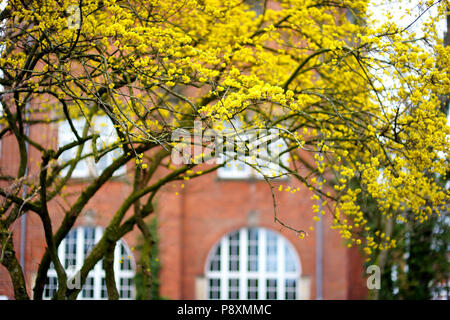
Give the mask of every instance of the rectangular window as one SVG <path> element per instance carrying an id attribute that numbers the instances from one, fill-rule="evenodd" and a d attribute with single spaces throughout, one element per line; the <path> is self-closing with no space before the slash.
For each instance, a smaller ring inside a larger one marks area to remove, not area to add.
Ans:
<path id="1" fill-rule="evenodd" d="M 218 177 L 225 179 L 247 179 L 251 177 L 252 173 L 252 168 L 244 162 L 248 161 L 248 157 L 242 156 L 237 152 L 233 148 L 233 151 L 225 151 L 224 149 L 224 154 L 219 154 L 219 163 L 224 163 L 225 161 L 225 166 L 218 168 Z M 245 140 L 241 141 L 239 140 L 241 146 L 244 148 L 246 147 L 241 145 L 247 141 Z M 236 144 L 237 142 L 233 140 L 232 144 Z"/>
<path id="2" fill-rule="evenodd" d="M 232 120 L 233 124 L 226 122 L 224 124 L 225 129 L 221 133 L 216 141 L 223 151 L 219 154 L 218 163 L 225 163 L 225 165 L 218 169 L 218 177 L 224 179 L 249 179 L 252 175 L 252 168 L 244 162 L 249 162 L 248 151 L 248 146 L 249 138 L 247 134 L 241 130 L 242 126 L 240 122 Z"/>
<path id="3" fill-rule="evenodd" d="M 287 146 L 283 139 L 280 138 L 282 131 L 275 129 L 266 130 L 264 129 L 250 129 L 246 131 L 239 131 L 242 126 L 236 125 L 236 131 L 233 127 L 225 130 L 224 138 L 218 139 L 224 142 L 224 147 L 222 152 L 219 156 L 219 163 L 226 163 L 224 166 L 218 169 L 218 177 L 225 179 L 247 179 L 254 177 L 262 180 L 264 176 L 275 178 L 282 178 L 288 171 L 281 166 L 289 167 L 289 155 Z"/>
<path id="4" fill-rule="evenodd" d="M 68 121 L 63 121 L 59 123 L 58 132 L 58 146 L 62 147 L 76 141 L 76 137 L 72 130 L 70 125 Z M 87 158 L 82 160 L 78 161 L 76 166 L 72 174 L 72 178 L 81 178 L 90 176 L 89 169 Z M 68 150 L 64 151 L 61 155 L 59 159 L 62 164 L 66 164 L 76 158 L 78 147 L 73 147 Z M 77 134 L 81 137 L 85 123 L 85 119 L 71 119 L 73 125 Z M 87 148 L 89 144 L 85 143 L 82 148 L 82 151 L 81 155 L 84 155 L 88 153 Z M 66 166 L 61 172 L 62 175 L 66 175 L 69 170 L 69 166 Z"/>
<path id="5" fill-rule="evenodd" d="M 281 166 L 289 167 L 288 166 L 289 153 L 285 151 L 287 150 L 287 146 L 283 139 L 279 138 L 282 132 L 277 129 L 270 129 L 260 140 L 259 151 L 258 156 L 256 162 L 260 172 L 256 172 L 256 176 L 263 179 L 263 175 L 274 178 L 282 178 L 287 172 L 288 171 Z"/>
<path id="6" fill-rule="evenodd" d="M 111 120 L 106 116 L 96 116 L 94 122 L 95 131 L 101 135 L 97 141 L 97 150 L 103 150 L 108 148 L 117 141 L 117 133 L 115 128 Z M 119 148 L 115 148 L 115 149 L 108 152 L 102 157 L 99 160 L 95 165 L 96 175 L 100 175 L 103 171 L 119 157 L 122 155 L 123 151 Z M 122 166 L 114 172 L 114 176 L 118 176 L 126 173 L 126 167 Z"/>
<path id="7" fill-rule="evenodd" d="M 96 163 L 93 156 L 87 157 L 78 161 L 76 166 L 72 174 L 72 178 L 86 178 L 100 175 L 102 171 L 106 169 L 117 158 L 122 154 L 122 150 L 119 148 L 105 152 Z M 99 154 L 103 150 L 108 150 L 109 146 L 117 141 L 117 134 L 111 120 L 106 116 L 97 116 L 91 121 L 92 127 L 89 128 L 89 134 L 96 133 L 100 135 L 95 145 Z M 77 140 L 68 121 L 63 121 L 59 123 L 58 134 L 58 144 L 60 148 Z M 75 159 L 79 147 L 77 146 L 63 152 L 60 157 L 61 164 L 65 164 Z M 78 136 L 82 137 L 86 121 L 85 117 L 78 119 L 71 119 Z M 87 141 L 82 147 L 82 156 L 92 153 L 92 141 Z M 114 172 L 114 177 L 126 173 L 126 167 L 122 166 Z M 67 165 L 61 172 L 62 175 L 66 175 L 70 169 Z"/>

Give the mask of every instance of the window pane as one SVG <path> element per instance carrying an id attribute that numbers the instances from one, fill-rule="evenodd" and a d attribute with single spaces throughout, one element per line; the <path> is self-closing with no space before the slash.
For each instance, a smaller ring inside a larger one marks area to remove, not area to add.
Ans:
<path id="1" fill-rule="evenodd" d="M 67 268 L 66 269 L 70 267 L 76 266 L 76 262 L 77 236 L 77 229 L 76 229 L 69 232 L 65 239 L 65 244 L 64 248 L 65 253 L 64 268 Z"/>
<path id="2" fill-rule="evenodd" d="M 115 143 L 117 139 L 117 133 L 114 127 L 112 122 L 107 115 L 103 116 L 97 116 L 95 120 L 95 130 L 100 136 L 97 142 L 97 146 L 98 150 L 103 150 L 109 148 L 111 144 Z M 116 149 L 109 151 L 105 154 L 99 160 L 95 165 L 95 170 L 97 175 L 100 175 L 112 162 L 123 154 L 123 152 L 120 148 L 116 148 Z M 123 174 L 126 170 L 125 166 L 123 166 L 117 170 L 114 175 Z"/>
<path id="3" fill-rule="evenodd" d="M 209 282 L 209 298 L 212 299 L 220 299 L 220 279 L 210 279 Z"/>
<path id="4" fill-rule="evenodd" d="M 44 295 L 43 293 L 44 298 L 49 299 L 51 299 L 54 295 L 56 293 L 57 287 L 57 277 L 48 277 L 46 283 L 44 290 Z"/>
<path id="5" fill-rule="evenodd" d="M 97 174 L 99 175 L 104 170 L 112 163 L 112 159 L 110 155 L 112 153 L 110 152 L 109 152 L 105 154 L 100 158 L 99 159 L 97 163 L 95 163 L 96 171 Z"/>
<path id="6" fill-rule="evenodd" d="M 97 116 L 95 120 L 95 131 L 101 136 L 97 140 L 97 146 L 98 150 L 102 150 L 108 148 L 117 141 L 117 133 L 112 122 L 107 115 L 102 116 Z M 95 170 L 97 175 L 100 175 L 102 171 L 112 163 L 116 159 L 122 155 L 123 153 L 122 149 L 116 147 L 116 149 L 109 151 L 105 154 L 99 160 L 95 165 Z M 126 170 L 124 165 L 114 173 L 114 175 L 123 174 Z"/>
<path id="7" fill-rule="evenodd" d="M 108 298 L 107 294 L 107 290 L 105 277 L 102 277 L 101 282 L 101 297 L 102 299 L 106 299 Z"/>
<path id="8" fill-rule="evenodd" d="M 248 279 L 247 294 L 247 298 L 250 299 L 258 299 L 258 279 Z"/>
<path id="9" fill-rule="evenodd" d="M 93 277 L 89 277 L 87 278 L 82 290 L 82 297 L 85 298 L 94 298 L 94 279 Z"/>
<path id="10" fill-rule="evenodd" d="M 281 164 L 287 167 L 289 165 L 288 161 L 289 153 L 285 152 L 287 150 L 287 146 L 283 139 L 280 139 L 280 131 L 276 129 L 271 129 L 266 132 L 261 131 L 258 141 L 257 140 L 259 151 L 256 163 L 262 172 L 258 172 L 257 176 L 260 177 L 263 175 L 271 177 L 279 177 L 288 172 L 279 165 Z"/>
<path id="11" fill-rule="evenodd" d="M 267 279 L 266 282 L 266 299 L 277 299 L 277 280 L 275 279 Z"/>
<path id="12" fill-rule="evenodd" d="M 294 279 L 286 279 L 285 284 L 285 299 L 288 300 L 295 300 L 296 298 L 296 280 Z"/>
<path id="13" fill-rule="evenodd" d="M 133 279 L 129 278 L 121 278 L 120 281 L 119 294 L 121 299 L 131 299 L 132 297 L 132 291 L 133 283 Z"/>
<path id="14" fill-rule="evenodd" d="M 276 234 L 272 232 L 267 232 L 266 249 L 266 271 L 271 272 L 276 272 L 277 270 L 277 248 L 278 238 Z"/>
<path id="15" fill-rule="evenodd" d="M 288 272 L 296 272 L 296 266 L 294 252 L 290 249 L 286 243 L 284 244 L 285 256 L 285 271 Z"/>
<path id="16" fill-rule="evenodd" d="M 210 271 L 219 271 L 221 266 L 220 263 L 221 249 L 221 245 L 219 245 L 216 250 L 211 259 Z"/>
<path id="17" fill-rule="evenodd" d="M 73 133 L 68 121 L 64 121 L 59 124 L 58 137 L 58 146 L 61 147 L 66 145 L 72 142 L 76 141 L 76 137 Z M 72 174 L 72 177 L 87 177 L 89 173 L 87 161 L 88 160 L 84 159 L 77 162 L 75 169 Z M 65 151 L 61 154 L 60 159 L 62 163 L 66 163 L 75 158 L 78 150 L 78 146 L 77 146 Z M 79 136 L 82 136 L 83 128 L 85 124 L 85 118 L 81 118 L 79 119 L 72 119 L 72 122 Z M 86 143 L 83 147 L 82 155 L 88 153 L 89 146 Z M 67 167 L 60 172 L 64 175 L 67 174 L 69 168 Z"/>
<path id="18" fill-rule="evenodd" d="M 95 228 L 91 227 L 84 227 L 84 241 L 83 256 L 85 260 L 86 258 L 94 246 L 95 244 Z"/>
<path id="19" fill-rule="evenodd" d="M 118 244 L 120 248 L 120 258 L 119 256 L 120 262 L 120 270 L 130 270 L 132 269 L 131 264 L 130 256 L 124 245 L 120 242 Z"/>
<path id="20" fill-rule="evenodd" d="M 248 271 L 258 271 L 258 238 L 259 230 L 257 229 L 253 229 L 253 228 L 248 230 Z"/>
<path id="21" fill-rule="evenodd" d="M 112 163 L 114 159 L 118 158 L 124 152 L 119 148 L 109 151 L 101 157 L 96 164 L 93 157 L 86 158 L 77 162 L 77 165 L 71 177 L 82 178 L 88 177 L 93 174 L 100 175 L 102 171 Z M 113 143 L 117 140 L 117 134 L 111 120 L 106 116 L 98 116 L 97 114 L 91 123 L 90 133 L 99 133 L 99 139 L 97 139 L 97 151 L 101 151 L 108 148 Z M 58 143 L 60 148 L 61 147 L 77 140 L 71 129 L 68 121 L 64 121 L 59 124 Z M 78 147 L 74 147 L 61 154 L 60 160 L 63 164 L 75 158 Z M 81 136 L 86 122 L 86 118 L 81 118 L 77 119 L 72 119 L 74 126 L 77 131 L 79 136 Z M 85 143 L 83 149 L 82 156 L 92 152 L 92 148 L 89 143 Z M 118 175 L 122 174 L 126 171 L 126 167 L 122 165 L 113 175 Z M 64 175 L 68 172 L 67 166 L 61 173 Z"/>
<path id="22" fill-rule="evenodd" d="M 229 279 L 228 292 L 228 299 L 239 299 L 239 279 Z"/>
<path id="23" fill-rule="evenodd" d="M 229 260 L 230 258 L 229 265 L 229 271 L 239 271 L 239 232 L 235 232 L 229 236 Z"/>
<path id="24" fill-rule="evenodd" d="M 220 158 L 225 159 L 220 163 L 226 162 L 226 164 L 218 169 L 218 176 L 221 178 L 227 178 L 246 179 L 251 176 L 251 167 L 244 163 L 244 160 L 230 160 L 234 157 L 232 155 L 228 155 L 229 159 L 225 156 L 221 155 Z"/>
<path id="25" fill-rule="evenodd" d="M 252 168 L 244 162 L 248 162 L 248 143 L 249 137 L 241 132 L 240 131 L 241 124 L 236 124 L 234 129 L 230 124 L 225 124 L 225 130 L 222 132 L 224 136 L 220 138 L 217 142 L 224 145 L 224 152 L 219 155 L 219 163 L 224 163 L 226 164 L 218 169 L 218 176 L 221 178 L 227 178 L 246 179 L 251 177 L 252 172 Z"/>

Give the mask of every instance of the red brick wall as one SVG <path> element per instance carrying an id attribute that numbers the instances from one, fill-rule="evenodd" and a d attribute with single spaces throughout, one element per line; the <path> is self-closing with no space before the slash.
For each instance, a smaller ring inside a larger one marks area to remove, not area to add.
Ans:
<path id="1" fill-rule="evenodd" d="M 347 251 L 349 264 L 347 269 L 348 275 L 348 282 L 349 282 L 347 298 L 350 299 L 366 299 L 368 296 L 368 289 L 366 283 L 367 277 L 363 265 L 364 261 L 360 253 L 356 247 L 350 249 Z"/>

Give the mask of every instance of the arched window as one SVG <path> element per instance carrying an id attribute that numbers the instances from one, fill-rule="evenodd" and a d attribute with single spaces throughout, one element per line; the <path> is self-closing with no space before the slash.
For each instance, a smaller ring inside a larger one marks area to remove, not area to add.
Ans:
<path id="1" fill-rule="evenodd" d="M 61 262 L 66 271 L 68 279 L 75 275 L 81 268 L 86 258 L 94 246 L 100 239 L 103 235 L 104 229 L 100 227 L 79 227 L 70 231 L 58 248 L 58 255 Z M 133 256 L 131 251 L 122 239 L 116 243 L 114 255 L 114 269 L 116 284 L 121 299 L 135 299 L 135 289 L 133 281 L 135 274 L 135 265 Z M 108 299 L 105 278 L 105 272 L 102 259 L 95 266 L 89 273 L 80 293 L 78 299 Z M 48 273 L 48 277 L 44 292 L 44 299 L 51 299 L 57 290 L 57 274 L 52 263 Z"/>
<path id="2" fill-rule="evenodd" d="M 223 237 L 212 249 L 207 260 L 205 274 L 207 295 L 207 299 L 259 299 L 263 300 L 270 299 L 299 299 L 299 293 L 298 287 L 301 270 L 300 261 L 292 245 L 280 234 L 264 228 L 242 228 Z"/>

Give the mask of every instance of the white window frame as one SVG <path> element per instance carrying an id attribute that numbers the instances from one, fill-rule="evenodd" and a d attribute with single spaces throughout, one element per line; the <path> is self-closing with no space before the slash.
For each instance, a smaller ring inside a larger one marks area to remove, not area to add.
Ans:
<path id="1" fill-rule="evenodd" d="M 70 279 L 80 270 L 84 262 L 84 247 L 86 243 L 84 236 L 86 229 L 93 228 L 95 242 L 88 245 L 92 248 L 101 238 L 105 229 L 98 227 L 77 227 L 70 232 L 76 232 L 75 244 L 76 252 L 76 263 L 68 268 L 65 264 L 66 252 L 65 253 L 67 237 L 63 239 L 58 248 L 58 256 L 62 265 L 66 268 L 67 278 Z M 119 295 L 124 291 L 125 287 L 120 285 L 122 279 L 130 279 L 134 281 L 136 266 L 133 254 L 123 239 L 121 239 L 116 244 L 114 251 L 114 266 L 113 264 L 116 285 Z M 83 297 L 83 288 L 76 299 L 81 300 L 102 300 L 107 299 L 107 295 L 102 297 L 102 290 L 106 291 L 106 285 L 102 286 L 102 279 L 105 279 L 105 271 L 103 268 L 103 261 L 99 261 L 89 273 L 87 279 L 94 278 L 93 289 L 93 297 L 89 298 Z M 57 275 L 56 270 L 51 266 L 48 271 L 47 276 L 50 282 L 56 283 Z M 129 288 L 130 292 L 130 297 L 120 299 L 131 300 L 136 298 L 136 290 L 134 285 Z M 46 291 L 44 288 L 44 299 L 51 299 L 51 296 L 46 295 Z M 122 270 L 124 265 L 129 266 L 126 270 Z M 122 255 L 121 250 L 126 254 Z M 56 289 L 54 285 L 52 289 Z M 83 287 L 85 289 L 86 283 Z"/>
<path id="2" fill-rule="evenodd" d="M 100 175 L 104 169 L 114 161 L 113 157 L 116 155 L 119 156 L 122 151 L 118 148 L 115 150 L 107 152 L 96 164 L 93 156 L 80 160 L 72 173 L 71 178 L 85 178 L 96 177 Z M 109 144 L 115 143 L 117 139 L 117 135 L 111 120 L 105 115 L 101 116 L 95 116 L 92 121 L 93 126 L 89 128 L 89 132 L 97 131 L 100 135 L 97 141 L 97 149 L 100 150 Z M 59 123 L 58 130 L 58 146 L 61 147 L 77 140 L 71 129 L 68 120 L 66 120 Z M 86 118 L 81 118 L 79 119 L 72 119 L 72 123 L 80 136 L 86 123 Z M 60 163 L 64 163 L 63 157 L 70 159 L 75 157 L 78 147 L 78 146 L 66 151 L 61 155 Z M 92 152 L 92 145 L 90 141 L 84 143 L 83 148 L 82 155 L 84 155 Z M 113 174 L 113 176 L 119 176 L 126 173 L 126 166 L 124 165 L 117 169 Z M 62 175 L 66 175 L 69 169 L 68 165 L 61 172 Z M 106 164 L 102 165 L 106 160 Z"/>
<path id="3" fill-rule="evenodd" d="M 229 299 L 229 292 L 228 288 L 230 279 L 239 279 L 239 300 L 248 300 L 248 280 L 258 280 L 258 300 L 266 300 L 266 284 L 267 280 L 277 280 L 277 300 L 285 300 L 286 289 L 285 285 L 287 280 L 295 280 L 296 285 L 295 290 L 295 299 L 300 299 L 300 288 L 301 266 L 299 257 L 295 249 L 289 241 L 282 235 L 274 231 L 260 227 L 255 228 L 242 228 L 227 234 L 221 238 L 219 242 L 214 245 L 209 254 L 205 264 L 206 299 L 210 299 L 210 280 L 220 279 L 220 288 L 214 287 L 219 293 L 218 299 L 225 300 Z M 248 234 L 251 229 L 257 231 L 258 237 L 258 267 L 256 271 L 248 271 Z M 239 233 L 239 271 L 229 271 L 229 237 L 235 233 Z M 277 267 L 277 271 L 267 271 L 267 241 L 268 235 L 275 236 L 276 241 Z M 210 269 L 211 262 L 217 258 L 216 251 L 220 246 L 220 269 L 212 271 Z M 286 264 L 287 260 L 286 253 L 290 254 L 290 262 L 294 263 L 294 271 L 286 271 Z"/>

